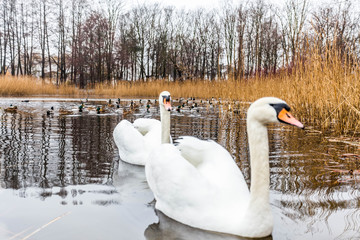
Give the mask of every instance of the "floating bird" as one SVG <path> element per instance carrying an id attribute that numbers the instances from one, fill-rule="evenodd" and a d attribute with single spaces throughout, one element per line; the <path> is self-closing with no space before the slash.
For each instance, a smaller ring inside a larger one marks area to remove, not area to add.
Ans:
<path id="1" fill-rule="evenodd" d="M 168 143 L 172 142 L 170 134 L 170 122 L 171 100 L 170 92 L 164 91 L 159 95 L 160 120 L 140 118 L 131 123 L 126 120 L 122 120 L 115 128 L 113 134 L 114 139 L 119 151 L 120 158 L 124 161 L 133 164 L 140 165 L 144 165 L 150 153 L 154 148 L 162 143 Z"/>
<path id="2" fill-rule="evenodd" d="M 252 238 L 269 236 L 272 232 L 273 226 L 272 210 L 269 201 L 269 149 L 267 127 L 268 123 L 285 123 L 303 128 L 302 124 L 289 113 L 290 108 L 282 99 L 266 97 L 255 101 L 248 110 L 247 119 L 247 129 L 250 153 L 251 173 L 251 186 L 249 191 L 247 184 L 239 168 L 228 151 L 216 142 L 200 140 L 194 137 L 183 137 L 178 140 L 178 145 L 163 144 L 153 150 L 148 159 L 145 166 L 146 177 L 149 185 L 154 194 L 156 201 L 155 207 L 169 217 L 179 222 L 193 227 L 211 231 L 220 232 Z"/>
<path id="3" fill-rule="evenodd" d="M 111 108 L 114 107 L 114 104 L 112 104 L 112 100 L 110 98 L 108 101 L 108 105 L 107 106 Z"/>
<path id="4" fill-rule="evenodd" d="M 71 110 L 69 110 L 62 108 L 59 109 L 59 114 L 62 115 L 68 115 L 73 114 L 73 111 Z"/>
<path id="5" fill-rule="evenodd" d="M 49 116 L 53 115 L 54 107 L 53 106 L 48 110 L 47 110 L 46 114 L 47 112 L 47 116 Z"/>
<path id="6" fill-rule="evenodd" d="M 18 109 L 17 106 L 12 106 L 14 105 L 10 104 L 10 107 L 4 109 L 5 112 L 12 113 L 16 113 Z"/>
<path id="7" fill-rule="evenodd" d="M 104 107 L 102 106 L 100 107 L 99 105 L 96 109 L 97 114 L 105 113 L 106 111 Z"/>
<path id="8" fill-rule="evenodd" d="M 133 100 L 131 100 L 130 107 L 131 110 L 134 111 L 138 111 L 139 109 L 139 105 L 135 104 Z"/>
<path id="9" fill-rule="evenodd" d="M 78 108 L 79 110 L 79 112 L 83 112 L 84 106 L 82 103 Z"/>
<path id="10" fill-rule="evenodd" d="M 129 108 L 130 109 L 125 109 L 124 107 L 123 112 L 123 117 L 127 116 L 129 114 L 133 113 L 133 110 Z"/>

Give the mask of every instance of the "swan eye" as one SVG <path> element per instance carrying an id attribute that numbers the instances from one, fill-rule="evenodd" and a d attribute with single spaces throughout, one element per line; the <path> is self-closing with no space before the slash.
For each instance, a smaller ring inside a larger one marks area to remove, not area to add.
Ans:
<path id="1" fill-rule="evenodd" d="M 275 109 L 277 114 L 279 114 L 283 108 L 284 109 L 287 111 L 290 111 L 290 108 L 287 104 L 283 103 L 280 103 L 276 104 L 268 104 L 271 106 Z"/>
<path id="2" fill-rule="evenodd" d="M 170 102 L 171 98 L 169 94 L 168 96 L 164 95 L 166 96 L 161 96 L 163 97 L 163 101 L 164 103 L 169 102 Z"/>

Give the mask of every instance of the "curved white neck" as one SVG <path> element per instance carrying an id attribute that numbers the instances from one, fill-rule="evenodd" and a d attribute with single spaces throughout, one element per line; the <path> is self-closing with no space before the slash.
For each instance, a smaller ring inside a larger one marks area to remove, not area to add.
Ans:
<path id="1" fill-rule="evenodd" d="M 170 111 L 166 111 L 164 107 L 165 106 L 160 106 L 160 112 L 161 130 L 161 142 L 162 144 L 166 143 L 170 143 Z"/>
<path id="2" fill-rule="evenodd" d="M 269 186 L 270 182 L 269 175 L 269 151 L 268 136 L 267 127 L 255 121 L 249 121 L 247 127 L 248 136 L 250 152 L 251 176 L 251 185 L 250 189 L 251 197 L 251 203 L 257 202 L 261 199 L 267 203 L 269 199 Z"/>
<path id="3" fill-rule="evenodd" d="M 250 227 L 251 225 L 255 229 L 249 228 L 248 230 L 254 233 L 257 231 L 263 233 L 271 233 L 273 224 L 272 215 L 269 200 L 269 189 L 270 185 L 269 166 L 269 148 L 267 127 L 250 117 L 247 120 L 247 129 L 250 153 L 251 175 L 250 200 L 245 218 Z M 261 223 L 261 227 L 259 227 L 259 223 Z"/>

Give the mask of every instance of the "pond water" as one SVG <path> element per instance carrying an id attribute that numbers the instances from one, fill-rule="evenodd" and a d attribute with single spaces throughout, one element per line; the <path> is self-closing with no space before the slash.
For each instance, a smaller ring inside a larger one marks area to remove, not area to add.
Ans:
<path id="1" fill-rule="evenodd" d="M 237 237 L 194 229 L 173 221 L 154 209 L 154 199 L 145 179 L 144 168 L 127 164 L 121 161 L 112 136 L 113 129 L 121 119 L 125 118 L 131 121 L 140 117 L 159 118 L 159 111 L 154 104 L 147 112 L 145 99 L 137 111 L 127 112 L 131 100 L 122 100 L 119 109 L 115 107 L 109 108 L 108 112 L 97 114 L 95 110 L 97 106 L 107 105 L 107 99 L 93 99 L 86 102 L 84 112 L 78 113 L 79 99 L 31 98 L 28 102 L 24 99 L 2 98 L 0 102 L 0 184 L 0 239 L 204 239 L 242 239 Z M 353 146 L 329 141 L 321 132 L 313 130 L 309 127 L 304 131 L 289 126 L 275 125 L 269 129 L 271 182 L 270 201 L 274 216 L 274 228 L 272 236 L 266 239 L 349 239 L 360 238 L 359 163 L 359 149 Z M 185 108 L 171 113 L 171 135 L 175 139 L 182 135 L 190 135 L 205 139 L 213 139 L 230 151 L 250 185 L 250 171 L 248 149 L 245 127 L 245 114 L 248 104 L 240 104 L 239 110 L 223 112 L 219 105 L 200 104 L 196 109 Z M 15 113 L 5 111 L 11 104 L 18 107 Z M 59 112 L 62 107 L 73 111 L 64 115 Z M 174 100 L 175 107 L 180 104 Z"/>

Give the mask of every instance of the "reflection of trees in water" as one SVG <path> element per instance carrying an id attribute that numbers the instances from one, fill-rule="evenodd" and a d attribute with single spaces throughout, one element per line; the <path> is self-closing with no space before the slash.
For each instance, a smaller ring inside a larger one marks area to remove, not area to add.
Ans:
<path id="1" fill-rule="evenodd" d="M 113 142 L 112 132 L 116 125 L 122 118 L 118 115 L 45 116 L 45 115 L 19 112 L 14 114 L 0 114 L 0 152 L 1 166 L 0 179 L 2 187 L 18 189 L 33 186 L 45 189 L 57 186 L 63 188 L 69 185 L 98 183 L 103 184 L 111 183 L 114 169 L 114 163 L 118 158 L 118 152 Z M 341 151 L 345 149 L 344 145 L 336 145 L 332 143 L 323 142 L 323 136 L 312 134 L 287 126 L 274 125 L 269 131 L 271 184 L 272 206 L 281 209 L 281 213 L 288 218 L 304 222 L 310 227 L 320 221 L 326 222 L 335 214 L 341 214 L 341 221 L 345 221 L 345 229 L 351 232 L 359 228 L 360 204 L 357 198 L 359 194 L 359 188 L 356 181 L 339 181 L 345 173 L 332 170 L 337 169 L 359 169 L 358 163 L 352 159 L 340 157 L 336 154 L 329 153 L 328 149 L 336 147 Z M 229 151 L 239 166 L 248 184 L 250 184 L 250 165 L 246 132 L 245 109 L 241 110 L 239 114 L 229 113 L 219 115 L 216 106 L 210 109 L 200 111 L 199 115 L 184 112 L 180 114 L 172 113 L 171 126 L 171 133 L 174 139 L 183 135 L 195 136 L 204 139 L 212 139 L 218 142 Z M 159 118 L 157 107 L 148 117 Z M 142 115 L 128 115 L 126 118 L 132 121 Z M 69 193 L 65 190 L 56 194 L 64 198 Z M 44 190 L 43 197 L 47 197 L 49 193 Z"/>
<path id="2" fill-rule="evenodd" d="M 0 125 L 1 134 L 0 139 L 0 159 L 4 159 L 1 168 L 1 179 L 4 183 L 4 187 L 18 189 L 32 186 L 33 187 L 50 188 L 56 186 L 64 187 L 70 185 L 99 183 L 103 184 L 111 183 L 112 179 L 114 160 L 117 159 L 118 152 L 113 142 L 112 131 L 121 119 L 121 115 L 91 115 L 87 114 L 75 116 L 65 116 L 51 115 L 19 112 L 15 114 L 2 114 Z M 179 135 L 195 135 L 204 139 L 210 138 L 216 140 L 218 132 L 218 120 L 216 111 L 212 109 L 203 112 L 208 116 L 198 118 L 193 116 L 187 117 L 174 116 L 172 120 L 172 134 L 175 140 Z M 157 108 L 148 117 L 159 118 L 159 112 Z M 126 119 L 133 121 L 142 115 L 128 115 Z"/>
<path id="3" fill-rule="evenodd" d="M 33 123 L 33 116 L 30 114 L 24 114 L 24 115 L 16 113 L 17 114 L 5 114 L 1 115 L 0 127 L 1 131 L 0 138 L 0 155 L 4 162 L 1 170 L 1 174 L 5 180 L 4 188 L 10 187 L 19 188 L 23 187 L 28 180 L 27 170 L 31 161 L 31 154 L 35 152 L 33 147 L 27 143 L 32 137 L 34 133 L 32 128 L 30 127 Z M 17 130 L 22 128 L 22 131 Z"/>
<path id="4" fill-rule="evenodd" d="M 233 158 L 236 162 L 244 176 L 249 186 L 250 182 L 250 171 L 249 152 L 247 140 L 246 123 L 246 113 L 243 108 L 238 115 L 231 112 L 226 113 L 221 115 L 220 130 L 218 142 L 229 151 Z"/>
<path id="5" fill-rule="evenodd" d="M 172 114 L 171 119 L 171 136 L 175 139 L 181 136 L 193 136 L 203 140 L 211 139 L 217 141 L 219 132 L 219 125 L 218 110 L 216 106 L 208 109 L 203 107 L 199 108 L 201 113 L 202 114 L 195 115 L 195 110 L 188 110 L 188 114 Z"/>
<path id="6" fill-rule="evenodd" d="M 1 167 L 1 178 L 5 182 L 4 187 L 17 189 L 32 186 L 44 188 L 50 188 L 54 186 L 64 186 L 76 184 L 99 183 L 107 183 L 111 177 L 115 150 L 114 151 L 112 140 L 112 130 L 117 122 L 113 120 L 117 116 L 78 116 L 74 117 L 66 116 L 50 117 L 45 115 L 41 116 L 34 116 L 30 114 L 16 113 L 18 114 L 5 114 L 1 115 L 0 129 L 1 133 L 0 139 L 1 145 L 0 158 L 3 158 L 4 163 Z"/>
<path id="7" fill-rule="evenodd" d="M 308 229 L 312 229 L 318 222 L 323 222 L 331 234 L 331 227 L 329 227 L 329 222 L 331 217 L 338 215 L 339 221 L 343 222 L 346 217 L 354 214 L 358 215 L 359 203 L 358 201 L 359 189 L 355 184 L 346 184 L 339 182 L 339 177 L 326 167 L 334 163 L 333 157 L 322 153 L 326 153 L 324 143 L 321 136 L 306 136 L 306 132 L 286 129 L 286 130 L 279 132 L 281 141 L 277 144 L 272 144 L 275 146 L 271 153 L 278 157 L 273 157 L 271 161 L 272 181 L 271 190 L 281 193 L 276 205 L 281 208 L 283 214 L 292 219 L 297 219 L 306 223 Z M 348 168 L 347 162 L 343 160 L 340 164 L 344 169 Z M 354 223 L 359 228 L 359 221 L 355 221 Z"/>
<path id="8" fill-rule="evenodd" d="M 104 183 L 108 182 L 111 178 L 112 172 L 113 172 L 112 165 L 114 158 L 114 153 L 118 151 L 114 149 L 112 133 L 117 123 L 110 117 L 105 117 L 94 116 L 90 117 L 86 117 L 72 118 L 73 134 L 73 144 L 72 144 L 74 156 L 73 157 L 74 161 L 73 167 L 78 169 L 75 172 L 87 170 L 91 174 L 88 179 L 79 178 L 79 176 L 74 176 L 74 180 L 76 184 L 93 183 L 99 182 Z M 79 162 L 75 162 L 76 159 Z M 86 165 L 86 168 L 82 167 Z"/>

